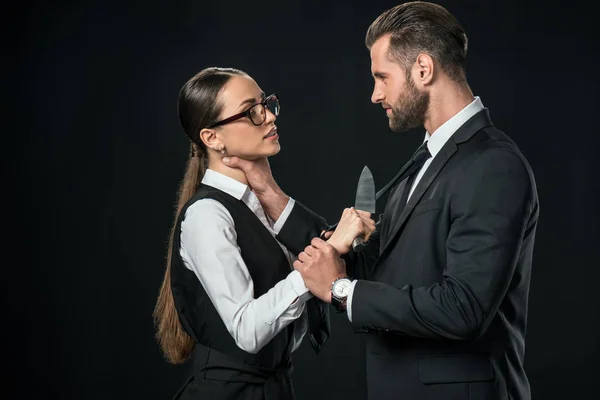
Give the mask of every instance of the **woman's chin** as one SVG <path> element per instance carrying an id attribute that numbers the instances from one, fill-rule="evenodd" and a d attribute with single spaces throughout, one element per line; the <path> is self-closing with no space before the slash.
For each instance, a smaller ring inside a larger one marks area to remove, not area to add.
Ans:
<path id="1" fill-rule="evenodd" d="M 267 157 L 267 158 L 275 155 L 279 153 L 281 149 L 281 147 L 277 142 L 276 146 L 271 145 L 270 148 L 261 149 L 258 152 L 254 153 L 239 154 L 236 156 L 247 160 L 254 160 Z"/>
<path id="2" fill-rule="evenodd" d="M 270 149 L 266 149 L 265 154 L 262 155 L 262 157 L 268 157 L 273 156 L 279 153 L 281 149 L 281 146 L 278 141 L 276 142 L 271 144 Z"/>

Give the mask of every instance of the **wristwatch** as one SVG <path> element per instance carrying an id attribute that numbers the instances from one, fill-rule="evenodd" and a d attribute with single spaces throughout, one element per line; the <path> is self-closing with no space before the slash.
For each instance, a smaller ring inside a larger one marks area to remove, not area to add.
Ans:
<path id="1" fill-rule="evenodd" d="M 350 288 L 352 281 L 346 277 L 336 279 L 332 284 L 331 289 L 331 302 L 337 312 L 345 312 L 345 304 Z"/>

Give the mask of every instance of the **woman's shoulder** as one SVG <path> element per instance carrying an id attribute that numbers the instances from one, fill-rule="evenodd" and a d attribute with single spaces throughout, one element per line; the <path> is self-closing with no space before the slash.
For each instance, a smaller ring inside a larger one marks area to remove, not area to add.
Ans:
<path id="1" fill-rule="evenodd" d="M 226 207 L 221 202 L 216 199 L 208 197 L 203 198 L 199 198 L 188 206 L 185 212 L 184 220 L 195 219 L 212 220 L 217 219 L 228 220 L 232 219 L 230 214 Z"/>

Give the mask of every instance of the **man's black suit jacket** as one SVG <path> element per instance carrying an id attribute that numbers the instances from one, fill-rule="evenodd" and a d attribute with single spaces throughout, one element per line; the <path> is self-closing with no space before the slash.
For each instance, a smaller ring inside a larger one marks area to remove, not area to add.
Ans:
<path id="1" fill-rule="evenodd" d="M 367 386 L 369 399 L 530 399 L 530 387 L 523 367 L 528 299 L 535 235 L 539 208 L 534 176 L 528 163 L 514 142 L 492 124 L 488 110 L 484 108 L 456 131 L 432 161 L 400 215 L 392 220 L 391 215 L 399 197 L 394 191 L 402 191 L 406 182 L 402 182 L 392 191 L 375 233 L 362 251 L 345 255 L 349 275 L 357 279 L 351 302 L 351 319 L 356 330 L 366 333 Z M 298 254 L 325 225 L 324 220 L 297 202 L 277 238 Z"/>

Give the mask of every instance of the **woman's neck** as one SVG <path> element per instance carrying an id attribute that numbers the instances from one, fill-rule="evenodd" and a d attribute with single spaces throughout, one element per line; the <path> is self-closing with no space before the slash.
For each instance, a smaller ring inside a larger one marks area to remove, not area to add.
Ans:
<path id="1" fill-rule="evenodd" d="M 217 159 L 211 159 L 208 165 L 208 168 L 238 181 L 246 185 L 248 185 L 247 179 L 244 173 L 241 169 L 231 168 L 227 166 L 222 163 L 221 159 L 215 160 Z"/>

